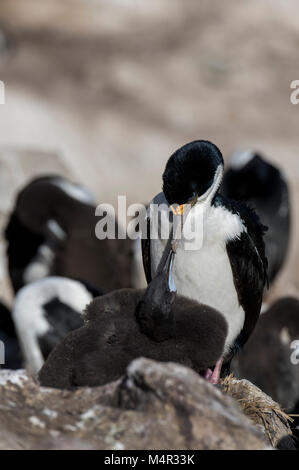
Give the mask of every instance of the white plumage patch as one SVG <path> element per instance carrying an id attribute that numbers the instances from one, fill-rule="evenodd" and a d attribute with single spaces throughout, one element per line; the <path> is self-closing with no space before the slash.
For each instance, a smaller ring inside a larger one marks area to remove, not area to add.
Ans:
<path id="1" fill-rule="evenodd" d="M 238 150 L 234 152 L 230 160 L 230 167 L 235 170 L 239 170 L 246 166 L 250 161 L 254 158 L 255 154 L 251 149 L 245 149 L 241 150 Z"/>
<path id="2" fill-rule="evenodd" d="M 76 200 L 84 204 L 90 205 L 94 205 L 95 201 L 90 191 L 89 191 L 85 188 L 78 185 L 73 184 L 65 180 L 60 180 L 58 179 L 53 181 L 54 186 L 55 185 L 64 191 L 67 195 Z"/>
<path id="3" fill-rule="evenodd" d="M 51 268 L 55 258 L 55 254 L 49 246 L 45 245 L 41 245 L 38 249 L 38 253 L 28 265 L 24 271 L 23 276 L 23 280 L 25 284 L 29 284 L 39 280 L 48 276 L 49 276 Z"/>
<path id="4" fill-rule="evenodd" d="M 49 277 L 37 281 L 22 288 L 17 294 L 12 314 L 21 347 L 25 358 L 26 364 L 31 373 L 37 373 L 42 366 L 44 361 L 38 342 L 38 337 L 43 335 L 51 329 L 44 315 L 43 305 L 55 298 L 56 298 L 78 312 L 82 312 L 85 308 L 92 300 L 92 296 L 83 284 L 77 281 L 60 277 Z"/>
<path id="5" fill-rule="evenodd" d="M 226 247 L 226 243 L 239 237 L 246 228 L 237 214 L 233 214 L 222 206 L 215 207 L 205 203 L 203 222 L 203 241 L 201 249 L 185 251 L 183 245 L 179 243 L 173 271 L 178 294 L 185 296 L 217 309 L 225 318 L 228 324 L 228 334 L 225 344 L 226 353 L 240 332 L 244 324 L 245 316 L 244 309 L 240 306 L 234 282 L 232 270 Z M 152 275 L 154 275 L 166 244 L 167 240 L 151 240 Z M 189 217 L 196 215 L 196 210 L 192 208 Z"/>

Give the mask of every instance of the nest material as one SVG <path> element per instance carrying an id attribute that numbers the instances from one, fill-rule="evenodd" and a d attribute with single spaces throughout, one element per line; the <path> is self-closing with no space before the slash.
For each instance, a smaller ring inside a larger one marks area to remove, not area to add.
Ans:
<path id="1" fill-rule="evenodd" d="M 244 412 L 253 422 L 264 430 L 266 436 L 273 447 L 276 447 L 281 438 L 287 435 L 292 435 L 289 423 L 293 421 L 290 416 L 283 411 L 278 403 L 274 401 L 267 395 L 247 380 L 238 380 L 232 375 L 222 379 L 220 384 L 223 391 L 230 395 L 239 402 Z"/>

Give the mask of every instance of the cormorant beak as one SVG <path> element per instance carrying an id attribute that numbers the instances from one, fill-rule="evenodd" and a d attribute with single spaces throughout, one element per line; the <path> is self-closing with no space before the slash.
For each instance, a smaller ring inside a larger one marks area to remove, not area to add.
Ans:
<path id="1" fill-rule="evenodd" d="M 173 205 L 170 206 L 170 207 L 174 214 L 178 216 L 182 216 L 184 212 L 185 208 L 185 204 L 181 205 L 177 205 L 179 206 Z"/>
<path id="2" fill-rule="evenodd" d="M 184 224 L 189 213 L 192 208 L 196 203 L 198 199 L 198 194 L 194 194 L 185 204 L 179 206 L 175 205 L 170 206 L 172 210 L 175 215 L 181 217 L 181 223 L 177 224 L 174 224 L 174 234 L 173 232 L 171 243 L 169 243 L 168 252 L 165 252 L 163 255 L 157 270 L 157 273 L 163 273 L 167 278 L 167 282 L 169 290 L 173 293 L 176 293 L 176 288 L 173 275 L 173 267 L 174 259 L 177 249 L 178 244 L 181 237 L 181 232 Z"/>
<path id="3" fill-rule="evenodd" d="M 162 269 L 162 271 L 167 278 L 167 282 L 169 290 L 174 293 L 176 292 L 176 288 L 173 276 L 173 266 L 174 258 L 176 253 L 173 249 L 171 245 L 164 265 Z"/>
<path id="4" fill-rule="evenodd" d="M 183 215 L 195 205 L 198 199 L 198 195 L 197 193 L 191 197 L 185 204 L 178 205 L 174 204 L 170 206 L 171 209 L 176 216 L 181 216 Z"/>
<path id="5" fill-rule="evenodd" d="M 174 253 L 176 252 L 178 243 L 182 233 L 184 225 L 190 212 L 197 202 L 198 200 L 198 195 L 197 193 L 191 197 L 185 204 L 177 206 L 178 205 L 171 205 L 170 207 L 173 212 L 175 216 L 180 217 L 180 221 L 174 221 L 173 227 L 175 231 L 173 235 L 172 245 L 172 249 Z"/>

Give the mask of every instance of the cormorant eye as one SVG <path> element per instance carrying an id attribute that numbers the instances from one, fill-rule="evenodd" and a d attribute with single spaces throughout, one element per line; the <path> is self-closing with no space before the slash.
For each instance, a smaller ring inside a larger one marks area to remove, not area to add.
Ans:
<path id="1" fill-rule="evenodd" d="M 187 203 L 195 199 L 196 195 L 197 195 L 196 191 L 193 191 L 189 197 L 188 196 Z"/>

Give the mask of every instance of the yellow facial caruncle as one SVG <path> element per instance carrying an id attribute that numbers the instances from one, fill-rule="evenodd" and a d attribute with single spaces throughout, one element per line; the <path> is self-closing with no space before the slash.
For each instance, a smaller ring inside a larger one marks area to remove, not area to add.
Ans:
<path id="1" fill-rule="evenodd" d="M 183 205 L 176 206 L 172 205 L 173 206 L 170 206 L 172 211 L 173 211 L 174 214 L 178 216 L 182 216 L 184 212 L 185 208 L 185 204 L 181 204 Z"/>

